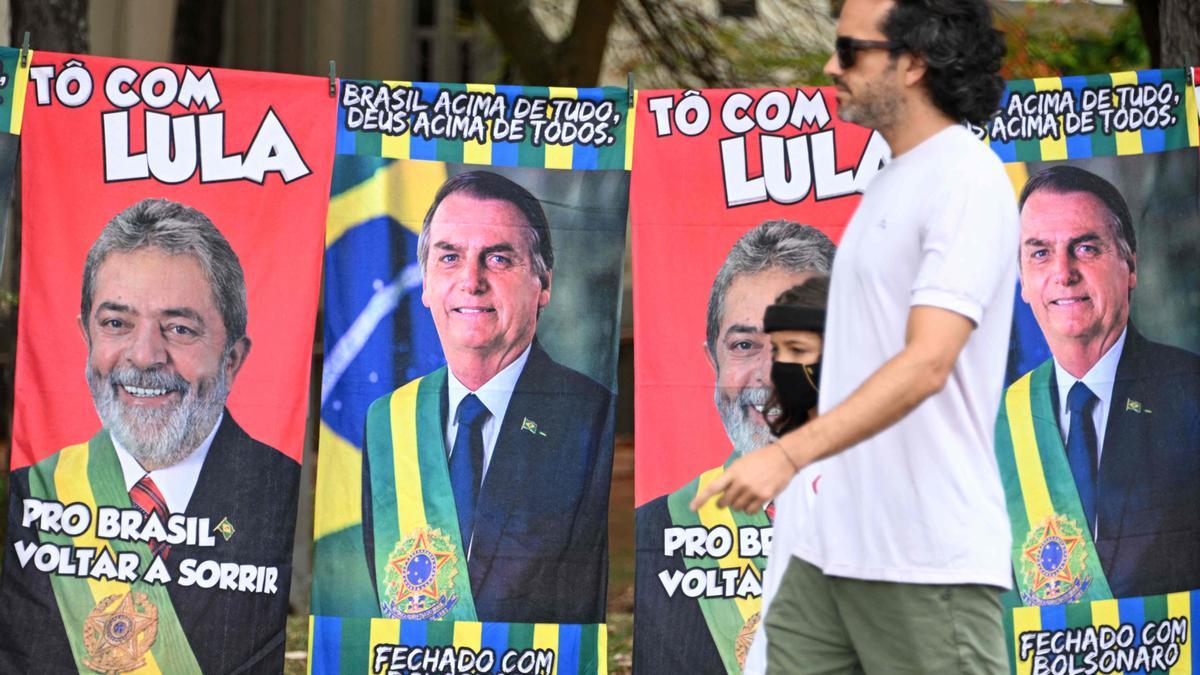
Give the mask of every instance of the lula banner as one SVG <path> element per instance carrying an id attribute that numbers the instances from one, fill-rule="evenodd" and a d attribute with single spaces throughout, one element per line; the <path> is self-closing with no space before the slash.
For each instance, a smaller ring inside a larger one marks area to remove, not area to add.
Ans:
<path id="1" fill-rule="evenodd" d="M 310 653 L 313 672 L 502 673 L 605 673 L 606 663 L 607 510 L 612 458 L 618 318 L 628 192 L 625 90 L 361 81 L 341 81 L 337 127 L 337 154 L 326 238 L 325 355 L 322 386 Z"/>
<path id="2" fill-rule="evenodd" d="M 320 273 L 321 243 L 332 161 L 334 105 L 326 80 L 42 52 L 32 56 L 23 131 L 23 248 L 8 539 L 0 598 L 0 671 L 218 673 L 280 670 L 282 662 L 299 473 Z"/>
<path id="3" fill-rule="evenodd" d="M 1200 494 L 1200 284 L 1194 261 L 1200 253 L 1200 175 L 1197 152 L 1197 108 L 1188 70 L 1178 69 L 1009 82 L 999 114 L 980 132 L 1009 166 L 1021 207 L 1020 272 L 1008 366 L 1008 384 L 997 421 L 996 451 L 1012 524 L 1014 588 L 1005 598 L 1014 672 L 1022 673 L 1190 672 L 1196 667 L 1192 622 L 1200 595 L 1200 528 L 1193 516 Z"/>
<path id="4" fill-rule="evenodd" d="M 694 513 L 687 506 L 700 488 L 717 477 L 733 459 L 770 441 L 780 411 L 770 403 L 772 347 L 764 328 L 764 310 L 782 294 L 828 274 L 836 244 L 865 187 L 891 153 L 880 135 L 836 119 L 836 98 L 831 87 L 767 90 L 641 91 L 639 97 L 632 194 L 636 417 L 636 555 L 634 671 L 640 673 L 741 673 L 752 637 L 761 617 L 763 586 L 772 582 L 765 562 L 773 542 L 772 517 L 788 508 L 799 518 L 807 504 L 777 504 L 765 512 L 747 514 L 716 506 L 714 499 Z M 799 476 L 809 497 L 818 490 L 818 474 L 807 470 Z"/>

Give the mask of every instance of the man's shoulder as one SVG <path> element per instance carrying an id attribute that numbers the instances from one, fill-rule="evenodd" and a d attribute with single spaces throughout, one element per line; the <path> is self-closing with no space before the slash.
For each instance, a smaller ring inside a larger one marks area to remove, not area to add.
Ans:
<path id="1" fill-rule="evenodd" d="M 534 346 L 521 379 L 536 382 L 536 387 L 530 389 L 539 393 L 596 396 L 610 397 L 613 393 L 608 388 L 585 374 L 558 362 L 536 344 Z"/>
<path id="2" fill-rule="evenodd" d="M 299 473 L 300 466 L 299 462 L 273 447 L 250 436 L 232 416 L 227 409 L 224 418 L 213 441 L 213 448 L 234 449 L 237 453 L 221 453 L 226 457 L 233 457 L 236 461 L 257 467 L 273 476 Z"/>
<path id="3" fill-rule="evenodd" d="M 372 417 L 371 413 L 379 411 L 380 408 L 387 408 L 394 394 L 405 389 L 405 388 L 418 386 L 421 382 L 431 379 L 436 382 L 440 386 L 444 384 L 447 370 L 446 366 L 441 366 L 433 371 L 409 381 L 398 387 L 380 396 L 373 401 L 368 409 L 368 420 Z"/>
<path id="4" fill-rule="evenodd" d="M 1179 376 L 1200 376 L 1200 355 L 1182 348 L 1140 337 L 1130 341 L 1126 352 L 1130 357 L 1139 359 L 1146 365 Z"/>

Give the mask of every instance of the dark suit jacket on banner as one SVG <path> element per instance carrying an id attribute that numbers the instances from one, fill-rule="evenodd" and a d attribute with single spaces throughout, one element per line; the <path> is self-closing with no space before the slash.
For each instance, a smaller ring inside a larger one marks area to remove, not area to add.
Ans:
<path id="1" fill-rule="evenodd" d="M 1097 500 L 1098 537 L 1095 548 L 1114 598 L 1161 594 L 1200 588 L 1200 529 L 1195 514 L 1200 498 L 1200 356 L 1144 338 L 1130 325 L 1117 370 L 1101 454 Z M 1052 410 L 1033 410 L 1034 419 L 1052 420 L 1057 429 L 1058 412 Z M 1056 407 L 1061 395 L 1052 376 L 1050 399 Z"/>
<path id="2" fill-rule="evenodd" d="M 607 572 L 607 513 L 613 444 L 613 393 L 580 373 L 555 362 L 535 343 L 512 394 L 479 496 L 473 544 L 468 567 L 476 613 L 480 621 L 579 623 L 600 623 L 605 619 Z M 376 588 L 375 546 L 392 547 L 396 542 L 374 542 L 370 472 L 364 451 L 364 503 L 363 526 L 367 561 Z M 442 388 L 440 428 L 444 431 L 448 413 L 448 393 Z M 524 418 L 534 420 L 545 436 L 522 429 Z"/>
<path id="3" fill-rule="evenodd" d="M 669 495 L 664 495 L 636 508 L 636 549 L 633 672 L 638 674 L 671 673 L 722 673 L 725 668 L 697 599 L 690 598 L 677 590 L 675 597 L 668 597 L 658 576 L 660 571 L 686 573 L 688 568 L 681 555 L 669 556 L 664 555 L 663 532 L 673 526 L 668 503 Z"/>
<path id="4" fill-rule="evenodd" d="M 278 568 L 277 592 L 270 594 L 167 585 L 174 608 L 200 667 L 206 673 L 277 673 L 282 668 L 286 617 L 291 576 L 291 556 L 295 526 L 299 465 L 278 451 L 249 437 L 226 410 L 200 473 L 185 515 L 209 518 L 211 527 L 226 519 L 236 530 L 228 542 L 217 533 L 215 547 L 173 545 L 165 562 L 173 579 L 178 579 L 179 562 L 188 558 L 274 567 Z M 6 552 L 0 596 L 0 673 L 65 673 L 77 671 L 48 576 L 34 568 L 33 562 L 21 569 L 11 542 Z M 36 531 L 22 527 L 22 500 L 29 495 L 30 466 L 12 473 L 7 541 L 38 542 Z"/>

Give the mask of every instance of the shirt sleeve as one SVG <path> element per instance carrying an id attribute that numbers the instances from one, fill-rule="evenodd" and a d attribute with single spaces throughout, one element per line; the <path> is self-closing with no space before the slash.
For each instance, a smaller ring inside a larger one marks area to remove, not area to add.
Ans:
<path id="1" fill-rule="evenodd" d="M 939 307 L 963 315 L 977 325 L 981 322 L 985 308 L 1002 288 L 1014 284 L 1019 223 L 1012 189 L 1004 174 L 991 162 L 961 161 L 947 167 L 947 176 L 961 176 L 930 200 L 929 216 L 923 224 L 919 267 L 912 288 L 910 305 Z M 999 180 L 990 175 L 998 173 Z"/>

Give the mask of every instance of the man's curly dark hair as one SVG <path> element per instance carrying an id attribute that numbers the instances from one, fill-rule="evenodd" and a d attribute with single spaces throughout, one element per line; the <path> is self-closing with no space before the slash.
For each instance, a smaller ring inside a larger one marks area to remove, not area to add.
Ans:
<path id="1" fill-rule="evenodd" d="M 924 78 L 935 106 L 954 120 L 984 124 L 998 109 L 1005 82 L 998 74 L 1005 51 L 1004 34 L 994 29 L 990 7 L 986 0 L 896 0 L 881 29 L 887 38 L 924 59 L 928 68 Z"/>

